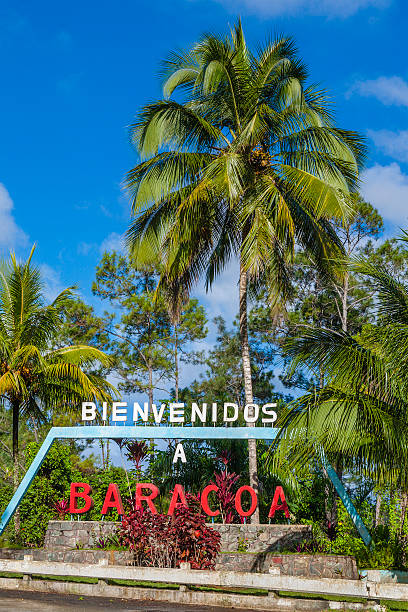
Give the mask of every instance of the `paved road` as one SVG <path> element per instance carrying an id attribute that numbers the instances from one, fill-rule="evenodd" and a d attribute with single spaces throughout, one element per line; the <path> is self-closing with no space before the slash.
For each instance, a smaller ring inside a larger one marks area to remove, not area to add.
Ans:
<path id="1" fill-rule="evenodd" d="M 67 595 L 63 596 L 39 593 L 22 593 L 18 591 L 0 591 L 0 612 L 100 612 L 114 610 L 124 612 L 226 612 L 226 608 L 203 607 L 168 604 L 164 602 L 140 601 L 129 602 L 129 600 Z"/>

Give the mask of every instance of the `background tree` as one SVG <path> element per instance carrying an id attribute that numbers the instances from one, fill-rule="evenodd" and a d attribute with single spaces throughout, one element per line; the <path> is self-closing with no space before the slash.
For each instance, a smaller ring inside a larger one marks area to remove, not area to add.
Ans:
<path id="1" fill-rule="evenodd" d="M 114 314 L 106 312 L 101 316 L 97 315 L 94 307 L 88 304 L 78 296 L 74 298 L 69 300 L 62 313 L 62 325 L 58 341 L 60 345 L 71 343 L 74 344 L 88 344 L 94 346 L 107 353 L 111 352 L 111 339 L 109 335 L 108 330 Z"/>
<path id="2" fill-rule="evenodd" d="M 80 297 L 76 296 L 75 299 L 70 300 L 62 313 L 62 325 L 58 340 L 58 347 L 67 344 L 88 344 L 95 347 L 112 356 L 114 343 L 108 332 L 114 315 L 105 311 L 102 316 L 96 315 L 94 307 L 85 303 Z M 86 371 L 90 371 L 106 378 L 112 375 L 115 360 L 111 358 L 109 364 L 94 364 L 87 366 Z M 102 467 L 108 469 L 110 462 L 110 439 L 97 441 L 101 453 Z M 95 443 L 86 440 L 80 441 L 69 440 L 72 454 L 86 451 L 89 453 L 91 448 Z M 72 425 L 73 415 L 65 414 L 63 415 L 53 415 L 53 424 L 59 426 L 67 426 Z"/>
<path id="3" fill-rule="evenodd" d="M 12 254 L 9 262 L 3 265 L 0 276 L 0 397 L 12 413 L 12 449 L 14 490 L 19 485 L 19 427 L 21 415 L 37 422 L 45 421 L 49 413 L 76 411 L 82 401 L 108 399 L 115 389 L 99 375 L 85 373 L 82 367 L 95 362 L 107 364 L 110 360 L 101 350 L 83 345 L 77 345 L 52 349 L 61 327 L 61 311 L 73 295 L 69 289 L 62 291 L 50 305 L 45 303 L 40 273 L 31 263 L 34 249 L 25 263 L 19 263 Z M 17 512 L 14 527 L 19 531 L 19 516 Z"/>
<path id="4" fill-rule="evenodd" d="M 383 221 L 377 210 L 359 196 L 353 194 L 354 209 L 349 218 L 336 228 L 344 253 L 343 267 L 344 271 L 342 275 L 320 274 L 306 253 L 299 250 L 295 260 L 292 285 L 294 289 L 292 299 L 288 306 L 286 319 L 281 319 L 281 327 L 276 330 L 275 337 L 292 335 L 296 333 L 298 326 L 307 325 L 323 327 L 330 329 L 340 329 L 354 333 L 358 332 L 364 324 L 372 318 L 373 294 L 366 286 L 365 278 L 358 274 L 351 272 L 347 265 L 350 258 L 369 251 L 374 253 L 376 248 L 372 240 L 381 236 Z M 268 314 L 264 305 L 265 329 L 268 325 Z M 272 331 L 272 321 L 269 315 L 269 326 Z"/>
<path id="5" fill-rule="evenodd" d="M 214 471 L 222 472 L 222 463 L 219 457 L 228 452 L 229 462 L 229 471 L 239 474 L 241 484 L 247 481 L 249 474 L 246 447 L 246 442 L 229 439 L 227 433 L 224 440 L 190 441 L 182 442 L 188 463 L 173 465 L 174 443 L 170 442 L 168 449 L 156 451 L 154 460 L 150 464 L 149 475 L 160 483 L 161 490 L 170 491 L 176 482 L 182 483 L 189 492 L 197 493 L 214 478 Z M 210 406 L 214 401 L 221 407 L 216 424 L 220 426 L 224 425 L 222 409 L 224 402 L 234 402 L 241 406 L 245 399 L 245 393 L 240 351 L 239 323 L 237 318 L 230 330 L 222 317 L 216 317 L 213 322 L 217 328 L 217 334 L 213 346 L 204 359 L 204 368 L 202 374 L 180 391 L 179 399 L 186 404 L 186 419 L 189 420 L 189 410 L 192 402 L 206 403 Z M 274 368 L 276 352 L 275 348 L 263 342 L 262 336 L 256 326 L 256 320 L 249 317 L 249 339 L 252 351 L 254 401 L 261 404 L 274 400 L 283 405 L 283 396 L 274 389 Z M 261 462 L 259 472 L 260 489 L 259 498 L 262 519 L 267 520 L 267 507 L 276 484 L 283 484 L 276 474 L 271 475 Z M 267 444 L 262 442 L 257 446 L 262 458 L 267 449 Z M 213 425 L 209 410 L 207 416 L 207 426 Z M 243 414 L 239 413 L 238 424 L 244 425 Z"/>
<path id="6" fill-rule="evenodd" d="M 233 30 L 231 39 L 208 35 L 186 53 L 173 53 L 164 65 L 164 95 L 171 96 L 176 90 L 181 93 L 182 102 L 171 99 L 160 100 L 143 108 L 131 130 L 132 139 L 143 161 L 128 173 L 127 186 L 132 198 L 133 221 L 127 234 L 134 259 L 145 260 L 146 254 L 159 253 L 164 268 L 160 283 L 179 287 L 187 292 L 203 274 L 209 287 L 233 257 L 239 258 L 239 300 L 241 352 L 246 404 L 253 404 L 252 376 L 247 324 L 248 283 L 267 286 L 272 296 L 289 294 L 288 266 L 293 258 L 296 240 L 309 252 L 321 271 L 327 267 L 327 259 L 339 254 L 340 247 L 330 220 L 347 218 L 350 208 L 346 194 L 356 186 L 359 165 L 364 155 L 364 147 L 359 135 L 335 127 L 323 92 L 305 86 L 306 69 L 296 56 L 293 41 L 284 37 L 268 44 L 255 55 L 247 47 L 242 28 L 239 22 Z M 256 490 L 258 485 L 255 441 L 249 441 L 250 483 Z"/>
<path id="7" fill-rule="evenodd" d="M 368 238 L 378 238 L 383 231 L 383 221 L 378 211 L 358 194 L 353 194 L 353 212 L 345 222 L 337 227 L 337 234 L 341 241 L 347 261 L 358 253 Z M 371 295 L 364 291 L 364 287 L 361 279 L 352 277 L 346 264 L 344 273 L 338 281 L 335 277 L 332 281 L 332 285 L 336 294 L 335 303 L 342 330 L 348 332 L 350 311 L 356 316 L 358 305 L 364 302 L 364 308 L 368 308 Z"/>
<path id="8" fill-rule="evenodd" d="M 141 270 L 134 269 L 127 257 L 114 252 L 105 253 L 96 271 L 96 279 L 92 288 L 94 295 L 109 300 L 114 309 L 105 330 L 111 337 L 110 349 L 115 361 L 115 372 L 120 379 L 119 388 L 126 393 L 147 392 L 149 404 L 153 404 L 155 391 L 168 395 L 168 382 L 173 379 L 177 399 L 180 373 L 180 362 L 191 363 L 196 357 L 196 353 L 190 344 L 205 337 L 207 333 L 205 311 L 196 299 L 188 300 L 182 307 L 176 320 L 172 321 L 164 295 L 156 295 L 158 275 L 154 266 L 146 266 Z"/>
<path id="9" fill-rule="evenodd" d="M 322 369 L 324 373 L 324 385 L 311 388 L 308 393 L 297 399 L 282 420 L 282 435 L 274 458 L 276 462 L 290 456 L 289 466 L 304 465 L 321 447 L 329 457 L 341 454 L 345 468 L 365 479 L 370 478 L 379 485 L 391 485 L 402 491 L 404 509 L 408 502 L 406 472 L 408 449 L 406 404 L 408 390 L 406 377 L 408 336 L 408 286 L 391 275 L 384 266 L 359 258 L 351 264 L 351 271 L 363 276 L 369 288 L 375 295 L 374 303 L 376 318 L 375 324 L 366 324 L 359 334 L 353 336 L 342 330 L 336 331 L 314 327 L 303 328 L 296 337 L 287 339 L 285 347 L 293 369 L 300 367 L 315 371 Z"/>
<path id="10" fill-rule="evenodd" d="M 361 331 L 367 323 L 375 321 L 376 302 L 373 289 L 366 277 L 356 269 L 352 270 L 345 265 L 345 273 L 341 276 L 320 275 L 304 252 L 298 252 L 293 269 L 293 297 L 287 309 L 286 317 L 280 317 L 278 321 L 272 316 L 265 300 L 260 302 L 254 310 L 254 315 L 259 319 L 258 327 L 264 330 L 264 341 L 275 345 L 278 353 L 281 342 L 294 336 L 302 336 L 305 326 L 347 331 L 353 335 Z M 371 205 L 356 195 L 354 212 L 348 221 L 338 228 L 338 233 L 346 254 L 345 263 L 350 257 L 363 256 L 373 265 L 385 267 L 393 272 L 398 278 L 406 279 L 407 269 L 407 253 L 402 244 L 393 238 L 378 244 L 377 239 L 381 234 L 383 225 L 381 217 Z M 322 365 L 313 370 L 303 367 L 287 370 L 283 380 L 284 386 L 293 388 L 295 397 L 304 392 L 310 393 L 325 386 L 325 375 Z M 337 493 L 327 478 L 325 501 L 327 523 L 335 525 L 337 521 Z M 332 456 L 332 463 L 341 479 L 343 475 L 342 458 L 339 453 L 336 457 Z M 349 480 L 353 477 L 349 470 L 347 476 Z M 371 479 L 367 480 L 373 489 L 374 485 Z M 290 379 L 286 374 L 291 371 Z"/>

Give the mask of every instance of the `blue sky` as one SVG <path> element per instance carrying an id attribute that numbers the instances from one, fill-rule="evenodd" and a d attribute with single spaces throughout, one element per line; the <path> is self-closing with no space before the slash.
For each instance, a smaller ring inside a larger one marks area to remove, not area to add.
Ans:
<path id="1" fill-rule="evenodd" d="M 160 60 L 172 49 L 191 45 L 204 31 L 226 31 L 240 13 L 249 43 L 255 45 L 271 34 L 283 32 L 293 36 L 310 71 L 310 80 L 327 88 L 333 97 L 340 126 L 361 131 L 368 138 L 370 153 L 361 191 L 386 217 L 388 233 L 396 226 L 408 226 L 408 75 L 406 47 L 407 4 L 402 0 L 181 0 L 148 2 L 132 0 L 72 2 L 64 4 L 40 0 L 14 2 L 0 1 L 1 92 L 0 101 L 0 254 L 6 254 L 11 247 L 24 256 L 35 241 L 38 245 L 36 259 L 42 268 L 50 297 L 67 285 L 77 284 L 84 297 L 89 299 L 94 270 L 103 249 L 118 246 L 128 223 L 129 207 L 120 185 L 125 173 L 138 159 L 128 143 L 127 126 L 141 105 L 161 95 L 157 72 Z M 219 312 L 231 317 L 237 308 L 228 289 L 234 282 L 234 270 L 229 271 L 206 302 L 212 316 Z"/>

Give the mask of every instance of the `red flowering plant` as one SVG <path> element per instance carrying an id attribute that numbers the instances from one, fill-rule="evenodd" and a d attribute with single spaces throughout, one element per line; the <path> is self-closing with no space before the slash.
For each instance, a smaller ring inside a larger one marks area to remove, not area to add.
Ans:
<path id="1" fill-rule="evenodd" d="M 126 457 L 134 464 L 136 473 L 137 480 L 140 480 L 142 471 L 142 463 L 143 459 L 147 456 L 148 452 L 148 446 L 146 442 L 142 441 L 133 440 L 131 441 L 126 441 L 124 445 L 126 449 Z"/>
<path id="2" fill-rule="evenodd" d="M 206 524 L 205 517 L 201 512 L 200 502 L 197 497 L 187 494 L 186 496 L 188 507 L 179 504 L 176 508 L 173 522 L 178 534 L 177 551 L 177 564 L 183 561 L 190 562 L 193 569 L 214 569 L 217 555 L 220 550 L 220 534 Z"/>
<path id="3" fill-rule="evenodd" d="M 220 451 L 220 456 L 216 458 L 222 463 L 223 463 L 225 471 L 228 471 L 228 466 L 231 460 L 232 455 L 230 450 L 224 449 Z"/>
<path id="4" fill-rule="evenodd" d="M 69 504 L 68 500 L 62 499 L 60 499 L 53 503 L 53 507 L 56 511 L 60 520 L 65 520 L 65 516 L 69 513 Z"/>
<path id="5" fill-rule="evenodd" d="M 240 476 L 234 473 L 229 473 L 226 468 L 225 470 L 219 473 L 214 473 L 215 483 L 211 482 L 211 484 L 215 484 L 218 488 L 215 494 L 218 501 L 222 518 L 224 523 L 228 524 L 233 522 L 235 517 L 235 497 L 236 489 L 235 485 Z"/>
<path id="6" fill-rule="evenodd" d="M 193 569 L 214 569 L 217 554 L 220 549 L 220 534 L 205 523 L 205 517 L 201 513 L 198 499 L 187 493 L 186 498 L 188 507 L 178 503 L 172 516 L 161 514 L 153 514 L 149 509 L 134 509 L 123 518 L 119 534 L 121 544 L 133 551 L 135 564 L 139 565 L 159 567 L 179 567 L 181 562 L 190 562 Z"/>

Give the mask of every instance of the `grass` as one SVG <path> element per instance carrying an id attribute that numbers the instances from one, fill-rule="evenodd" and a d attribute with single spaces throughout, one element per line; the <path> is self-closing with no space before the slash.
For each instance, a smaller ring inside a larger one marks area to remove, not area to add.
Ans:
<path id="1" fill-rule="evenodd" d="M 399 602 L 398 601 L 394 602 L 382 600 L 381 603 L 383 605 L 389 610 L 404 611 L 408 610 L 408 603 L 407 601 L 403 601 Z"/>
<path id="2" fill-rule="evenodd" d="M 336 601 L 350 603 L 364 603 L 367 599 L 362 598 L 346 596 L 332 596 L 321 594 L 307 593 L 303 593 L 287 591 L 279 591 L 279 596 L 283 597 L 305 599 L 309 599 L 329 601 Z"/>
<path id="3" fill-rule="evenodd" d="M 163 583 L 157 582 L 141 581 L 137 581 L 123 580 L 117 579 L 115 580 L 108 580 L 107 582 L 112 585 L 123 586 L 129 586 L 149 588 L 165 589 L 174 590 L 178 590 L 180 585 L 174 584 Z"/>

